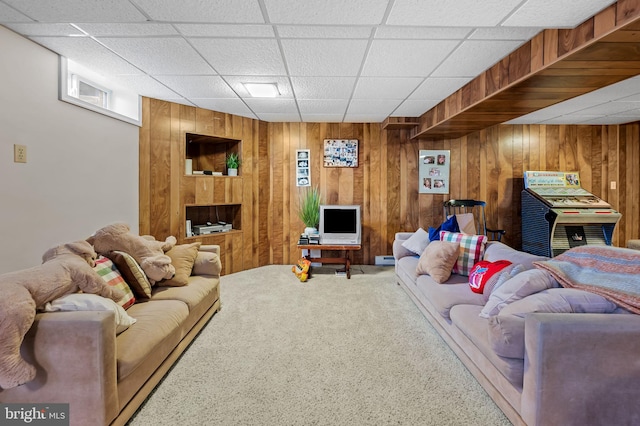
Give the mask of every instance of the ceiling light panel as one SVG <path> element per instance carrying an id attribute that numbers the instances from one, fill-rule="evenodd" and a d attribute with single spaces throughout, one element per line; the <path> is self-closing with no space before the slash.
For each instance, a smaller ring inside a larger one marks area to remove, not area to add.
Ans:
<path id="1" fill-rule="evenodd" d="M 33 37 L 32 40 L 55 51 L 61 55 L 93 70 L 100 71 L 109 70 L 109 74 L 142 74 L 142 71 L 135 67 L 101 45 L 91 38 L 67 37 Z"/>
<path id="2" fill-rule="evenodd" d="M 280 93 L 276 84 L 274 83 L 243 83 L 246 90 L 252 98 L 273 98 L 278 97 Z"/>
<path id="3" fill-rule="evenodd" d="M 428 76 L 451 52 L 460 43 L 456 41 L 436 40 L 432 41 L 412 40 L 373 40 L 362 74 L 364 76 L 391 76 L 424 77 Z"/>
<path id="4" fill-rule="evenodd" d="M 386 23 L 390 25 L 404 25 L 450 27 L 472 27 L 497 26 L 517 6 L 521 3 L 521 0 L 456 0 L 454 8 L 452 3 L 440 0 L 395 0 L 393 7 Z"/>
<path id="5" fill-rule="evenodd" d="M 286 75 L 285 69 L 276 40 L 272 39 L 208 39 L 190 38 L 190 42 L 215 69 L 218 73 L 226 75 Z"/>
<path id="6" fill-rule="evenodd" d="M 376 25 L 381 23 L 388 4 L 388 0 L 309 0 L 299 1 L 277 0 L 264 0 L 268 15 L 271 22 L 277 24 L 299 24 L 303 25 L 312 24 L 337 25 Z"/>
<path id="7" fill-rule="evenodd" d="M 588 1 L 574 0 L 563 1 L 553 0 L 528 0 L 509 17 L 501 25 L 510 26 L 534 26 L 548 28 L 573 28 L 616 1 L 614 0 L 592 0 Z"/>
<path id="8" fill-rule="evenodd" d="M 113 0 L 86 0 L 64 1 L 20 0 L 5 0 L 3 1 L 32 19 L 41 22 L 143 22 L 148 19 L 142 14 L 129 1 Z"/>
<path id="9" fill-rule="evenodd" d="M 367 40 L 357 40 L 285 39 L 281 41 L 291 75 L 298 76 L 356 76 L 360 68 L 367 45 Z"/>
<path id="10" fill-rule="evenodd" d="M 241 97 L 250 96 L 243 83 L 275 83 L 280 94 L 279 98 L 293 98 L 293 93 L 287 77 L 283 76 L 221 76 L 231 88 Z"/>
<path id="11" fill-rule="evenodd" d="M 99 38 L 100 41 L 149 74 L 162 74 L 166 75 L 175 74 L 179 75 L 200 74 L 214 74 L 213 70 L 184 39 L 160 37 L 161 38 Z"/>
<path id="12" fill-rule="evenodd" d="M 152 19 L 161 21 L 184 22 L 237 23 L 264 23 L 258 0 L 218 0 L 214 1 L 200 0 L 183 0 L 179 1 L 167 0 L 135 0 L 136 4 L 142 8 Z"/>

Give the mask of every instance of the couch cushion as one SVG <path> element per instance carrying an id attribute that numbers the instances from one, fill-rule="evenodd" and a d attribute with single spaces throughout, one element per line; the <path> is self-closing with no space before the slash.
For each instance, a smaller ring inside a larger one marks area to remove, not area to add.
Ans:
<path id="1" fill-rule="evenodd" d="M 445 283 L 441 284 L 435 282 L 430 276 L 426 275 L 421 276 L 417 279 L 416 283 L 418 290 L 422 292 L 442 317 L 449 320 L 449 312 L 452 307 L 458 304 L 462 304 L 479 305 L 480 307 L 484 304 L 484 300 L 481 294 L 474 293 L 470 289 L 466 277 L 454 274 Z"/>
<path id="2" fill-rule="evenodd" d="M 509 260 L 515 265 L 522 264 L 526 269 L 530 269 L 534 268 L 533 262 L 538 261 L 548 260 L 548 257 L 539 256 L 517 250 L 508 246 L 503 243 L 495 241 L 487 243 L 483 259 L 494 262 L 498 260 Z"/>
<path id="3" fill-rule="evenodd" d="M 480 351 L 489 362 L 513 385 L 517 388 L 522 389 L 524 372 L 524 360 L 520 359 L 501 357 L 495 353 L 489 342 L 488 333 L 488 320 L 483 318 L 479 317 L 481 306 L 464 305 L 457 305 L 452 308 L 450 313 L 452 324 L 458 328 L 475 346 L 476 348 L 466 349 L 467 352 Z"/>
<path id="4" fill-rule="evenodd" d="M 154 364 L 153 370 L 158 366 L 175 347 L 182 338 L 182 325 L 190 314 L 187 305 L 183 302 L 175 300 L 152 300 L 144 303 L 134 304 L 127 313 L 138 320 L 128 329 L 116 337 L 118 382 L 126 377 L 142 364 Z"/>
<path id="5" fill-rule="evenodd" d="M 558 313 L 612 313 L 617 309 L 617 305 L 601 296 L 581 290 L 560 288 L 553 288 L 528 296 L 509 305 L 502 309 L 498 315 L 489 318 L 489 342 L 494 351 L 500 356 L 524 359 L 524 347 L 525 319 L 527 315 L 535 312 Z"/>
<path id="6" fill-rule="evenodd" d="M 154 287 L 151 301 L 162 300 L 178 300 L 186 303 L 190 311 L 195 308 L 204 300 L 208 300 L 208 306 L 211 306 L 215 299 L 209 301 L 208 299 L 214 292 L 219 280 L 214 278 L 193 276 L 188 279 L 188 285 L 181 287 Z"/>
<path id="7" fill-rule="evenodd" d="M 459 250 L 459 243 L 444 241 L 434 241 L 429 244 L 420 257 L 416 270 L 417 275 L 429 274 L 436 282 L 441 283 L 445 282 L 451 275 L 453 266 L 457 261 Z"/>

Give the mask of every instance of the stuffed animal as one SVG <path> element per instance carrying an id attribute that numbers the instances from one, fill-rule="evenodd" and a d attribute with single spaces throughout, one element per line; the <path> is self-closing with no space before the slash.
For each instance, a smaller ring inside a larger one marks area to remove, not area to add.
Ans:
<path id="1" fill-rule="evenodd" d="M 45 304 L 68 294 L 74 293 L 79 290 L 109 298 L 117 302 L 124 296 L 122 291 L 114 287 L 108 286 L 93 268 L 97 255 L 92 246 L 86 241 L 77 241 L 49 249 L 43 256 L 43 264 L 27 269 L 0 275 L 0 358 L 0 388 L 7 389 L 15 387 L 35 379 L 36 368 L 21 358 L 20 348 L 25 335 L 33 323 L 37 309 L 43 308 Z"/>
<path id="2" fill-rule="evenodd" d="M 130 227 L 124 223 L 115 223 L 106 226 L 97 231 L 94 235 L 87 239 L 94 247 L 97 253 L 105 255 L 112 251 L 122 251 L 127 253 L 135 259 L 145 273 L 151 284 L 153 284 L 161 280 L 172 278 L 175 274 L 175 269 L 171 262 L 171 258 L 164 253 L 172 248 L 176 243 L 176 237 L 170 236 L 163 242 L 157 241 L 151 237 L 145 237 L 136 235 L 130 232 Z"/>
<path id="3" fill-rule="evenodd" d="M 301 282 L 305 282 L 310 274 L 311 262 L 303 257 L 292 267 L 292 272 L 298 277 Z"/>

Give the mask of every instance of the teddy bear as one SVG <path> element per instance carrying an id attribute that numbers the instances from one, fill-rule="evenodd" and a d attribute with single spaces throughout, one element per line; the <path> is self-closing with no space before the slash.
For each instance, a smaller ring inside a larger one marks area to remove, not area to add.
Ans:
<path id="1" fill-rule="evenodd" d="M 83 240 L 64 244 L 47 250 L 42 257 L 43 263 L 34 267 L 0 275 L 0 347 L 0 388 L 7 389 L 19 386 L 34 379 L 36 374 L 36 368 L 21 357 L 20 350 L 24 337 L 33 324 L 37 309 L 41 309 L 48 303 L 65 295 L 81 291 L 106 297 L 117 302 L 125 296 L 121 290 L 107 285 L 94 269 L 97 254 L 87 241 Z"/>
<path id="2" fill-rule="evenodd" d="M 159 281 L 172 278 L 175 274 L 175 269 L 171 262 L 171 258 L 164 253 L 176 245 L 177 239 L 173 236 L 168 236 L 164 242 L 157 241 L 151 236 L 139 236 L 131 233 L 129 225 L 120 222 L 108 225 L 100 229 L 93 235 L 87 239 L 94 247 L 97 253 L 105 255 L 112 251 L 122 251 L 127 253 L 136 260 L 146 275 L 152 285 Z"/>

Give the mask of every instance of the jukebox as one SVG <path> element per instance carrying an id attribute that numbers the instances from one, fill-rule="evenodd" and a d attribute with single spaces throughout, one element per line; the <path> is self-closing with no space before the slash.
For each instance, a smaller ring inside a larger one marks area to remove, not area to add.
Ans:
<path id="1" fill-rule="evenodd" d="M 522 250 L 537 255 L 553 257 L 573 247 L 590 244 L 595 245 L 611 245 L 614 228 L 621 215 L 606 202 L 582 188 L 578 173 L 538 171 L 527 171 L 524 175 L 524 188 L 521 199 L 522 213 Z"/>

